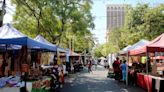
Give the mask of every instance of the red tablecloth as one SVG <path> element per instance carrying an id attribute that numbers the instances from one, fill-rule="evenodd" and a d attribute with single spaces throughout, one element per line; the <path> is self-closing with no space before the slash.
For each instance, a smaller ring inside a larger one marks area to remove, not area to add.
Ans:
<path id="1" fill-rule="evenodd" d="M 144 80 L 146 85 L 146 89 L 150 91 L 147 92 L 152 92 L 152 76 L 148 75 L 144 75 Z"/>
<path id="2" fill-rule="evenodd" d="M 152 92 L 152 77 L 149 75 L 147 75 L 142 73 L 138 73 L 137 76 L 137 85 L 146 90 L 148 90 L 149 88 L 149 92 Z"/>

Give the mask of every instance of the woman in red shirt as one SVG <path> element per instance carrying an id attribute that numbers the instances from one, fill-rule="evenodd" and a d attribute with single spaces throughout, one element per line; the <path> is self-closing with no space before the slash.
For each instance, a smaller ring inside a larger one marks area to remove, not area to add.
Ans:
<path id="1" fill-rule="evenodd" d="M 113 64 L 114 71 L 115 75 L 115 80 L 118 80 L 119 79 L 120 67 L 120 62 L 118 57 L 117 57 Z"/>

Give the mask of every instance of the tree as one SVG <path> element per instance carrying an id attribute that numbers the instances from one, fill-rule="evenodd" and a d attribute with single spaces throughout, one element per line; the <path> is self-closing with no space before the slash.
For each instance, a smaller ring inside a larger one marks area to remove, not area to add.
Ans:
<path id="1" fill-rule="evenodd" d="M 142 19 L 144 20 L 144 24 L 140 27 L 142 31 L 143 30 L 144 30 L 143 34 L 146 35 L 147 35 L 147 39 L 151 40 L 163 33 L 164 33 L 164 14 L 162 13 L 164 9 L 164 4 L 162 4 L 158 6 L 153 8 L 149 8 L 148 10 L 149 11 L 145 13 Z"/>
<path id="2" fill-rule="evenodd" d="M 140 30 L 139 26 L 144 24 L 144 20 L 142 19 L 144 15 L 147 11 L 149 7 L 148 6 L 147 4 L 137 4 L 136 7 L 133 7 L 129 6 L 128 5 L 126 14 L 125 19 L 125 26 L 124 24 L 125 31 L 123 31 L 127 34 L 122 33 L 124 34 L 122 35 L 126 35 L 126 44 L 133 44 L 140 40 L 143 36 L 143 34 L 142 34 L 144 30 Z"/>
<path id="3" fill-rule="evenodd" d="M 103 43 L 105 44 L 102 44 L 98 46 L 94 49 L 94 53 L 96 57 L 103 57 L 101 56 L 106 57 L 107 57 L 109 53 L 114 53 L 112 52 L 116 53 L 118 50 L 118 48 L 108 43 Z"/>
<path id="4" fill-rule="evenodd" d="M 122 35 L 123 29 L 121 28 L 113 28 L 108 34 L 107 36 L 108 40 L 106 44 L 104 44 L 106 49 L 106 54 L 107 52 L 106 56 L 110 53 L 116 53 L 117 52 L 125 46 L 123 42 L 125 40 L 120 38 L 123 38 L 121 37 Z"/>
<path id="5" fill-rule="evenodd" d="M 96 57 L 100 57 L 103 56 L 101 50 L 102 50 L 102 46 L 97 46 L 94 50 L 94 54 Z"/>
<path id="6" fill-rule="evenodd" d="M 140 40 L 140 39 L 144 39 L 151 40 L 158 36 L 159 35 L 164 32 L 164 23 L 163 25 L 164 15 L 162 14 L 163 8 L 164 10 L 164 5 L 162 4 L 156 7 L 149 7 L 148 4 L 139 4 L 135 7 L 128 7 L 127 10 L 125 22 L 124 29 L 125 29 L 123 34 L 121 35 L 126 35 L 126 39 L 127 38 L 124 42 L 126 42 L 126 44 L 133 44 Z"/>
<path id="7" fill-rule="evenodd" d="M 63 35 L 67 32 L 71 31 L 75 33 L 76 35 L 76 32 L 80 32 L 82 35 L 90 31 L 88 29 L 94 29 L 93 18 L 90 12 L 92 2 L 89 0 L 12 0 L 12 3 L 16 5 L 16 12 L 14 16 L 14 26 L 19 29 L 19 30 L 32 37 L 36 36 L 36 35 L 40 34 L 46 38 L 47 39 L 56 44 L 60 44 L 60 42 L 62 39 Z"/>
<path id="8" fill-rule="evenodd" d="M 114 28 L 109 32 L 108 37 L 108 41 L 109 45 L 111 45 L 117 47 L 119 49 L 120 46 L 121 48 L 120 44 L 121 40 L 121 30 L 118 28 Z"/>
<path id="9" fill-rule="evenodd" d="M 94 46 L 95 45 L 94 41 L 95 39 L 91 33 L 89 32 L 85 34 L 87 35 L 84 35 L 79 32 L 78 31 L 75 35 L 73 32 L 66 32 L 62 38 L 61 36 L 61 42 L 60 46 L 67 48 L 72 48 L 73 51 L 82 52 L 85 50 L 89 51 L 87 52 L 91 51 L 91 50 Z"/>

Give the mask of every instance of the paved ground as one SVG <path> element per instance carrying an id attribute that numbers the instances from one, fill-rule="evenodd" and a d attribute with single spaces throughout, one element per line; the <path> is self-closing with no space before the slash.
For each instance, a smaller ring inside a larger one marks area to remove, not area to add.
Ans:
<path id="1" fill-rule="evenodd" d="M 140 88 L 131 86 L 126 87 L 125 85 L 114 80 L 106 77 L 107 73 L 107 69 L 106 71 L 103 67 L 99 66 L 98 69 L 94 70 L 92 73 L 88 73 L 87 70 L 85 70 L 82 72 L 76 74 L 70 75 L 69 75 L 67 80 L 66 78 L 66 85 L 65 83 L 63 90 L 62 88 L 61 92 L 146 92 Z"/>

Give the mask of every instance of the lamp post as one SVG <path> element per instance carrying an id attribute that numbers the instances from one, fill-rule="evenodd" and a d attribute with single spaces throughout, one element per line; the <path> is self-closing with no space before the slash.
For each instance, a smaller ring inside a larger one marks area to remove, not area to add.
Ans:
<path id="1" fill-rule="evenodd" d="M 6 0 L 0 0 L 0 6 L 1 4 L 0 9 L 0 28 L 3 24 L 3 18 L 5 14 L 6 10 L 5 12 L 6 2 Z"/>

